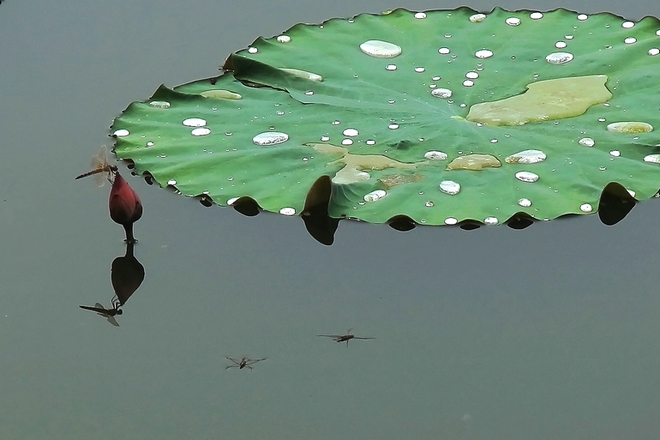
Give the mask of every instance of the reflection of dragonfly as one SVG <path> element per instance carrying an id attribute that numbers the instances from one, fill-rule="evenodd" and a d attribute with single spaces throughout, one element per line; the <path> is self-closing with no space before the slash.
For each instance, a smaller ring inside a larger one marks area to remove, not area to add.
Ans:
<path id="1" fill-rule="evenodd" d="M 113 308 L 107 309 L 101 304 L 97 302 L 94 306 L 86 306 L 80 305 L 79 307 L 83 309 L 92 311 L 96 312 L 99 316 L 103 316 L 113 325 L 118 327 L 119 325 L 115 319 L 115 315 L 120 315 L 124 312 L 119 308 L 118 302 L 113 301 Z"/>
<path id="2" fill-rule="evenodd" d="M 74 179 L 78 179 L 93 175 L 96 183 L 99 187 L 104 185 L 105 179 L 112 183 L 114 174 L 117 170 L 117 166 L 108 164 L 107 159 L 107 149 L 104 144 L 97 153 L 92 158 L 91 162 L 92 170 L 78 176 Z"/>
<path id="3" fill-rule="evenodd" d="M 324 337 L 328 337 L 332 338 L 335 342 L 346 342 L 347 346 L 349 341 L 354 339 L 359 340 L 365 340 L 376 339 L 372 337 L 359 337 L 352 334 L 351 333 L 351 329 L 349 329 L 346 334 L 340 335 L 332 335 L 324 334 L 318 335 L 316 336 Z"/>
<path id="4" fill-rule="evenodd" d="M 242 359 L 231 358 L 230 356 L 225 358 L 229 360 L 235 365 L 230 365 L 226 367 L 226 369 L 233 368 L 237 368 L 242 369 L 247 367 L 252 370 L 251 364 L 252 365 L 258 362 L 266 359 L 267 358 L 252 359 L 245 357 L 240 358 Z"/>

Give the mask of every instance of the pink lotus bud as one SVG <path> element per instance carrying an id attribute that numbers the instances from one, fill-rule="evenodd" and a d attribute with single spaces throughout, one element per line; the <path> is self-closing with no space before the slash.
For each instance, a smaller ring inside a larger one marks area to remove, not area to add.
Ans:
<path id="1" fill-rule="evenodd" d="M 133 236 L 132 227 L 133 223 L 141 218 L 143 209 L 141 202 L 138 196 L 121 175 L 116 172 L 109 198 L 109 209 L 111 219 L 125 228 L 126 234 L 126 241 L 130 243 L 136 242 Z"/>

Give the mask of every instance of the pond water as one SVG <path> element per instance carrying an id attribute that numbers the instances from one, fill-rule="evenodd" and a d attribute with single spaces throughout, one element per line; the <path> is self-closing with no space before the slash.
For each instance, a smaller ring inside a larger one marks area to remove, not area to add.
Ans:
<path id="1" fill-rule="evenodd" d="M 215 75 L 228 53 L 248 46 L 258 35 L 273 36 L 299 22 L 314 22 L 397 6 L 418 10 L 460 6 L 449 2 L 420 1 L 388 6 L 374 0 L 314 3 L 299 1 L 90 2 L 79 0 L 37 2 L 6 0 L 0 7 L 0 189 L 1 248 L 0 357 L 0 439 L 274 438 L 300 439 L 405 438 L 485 439 L 652 439 L 659 432 L 660 296 L 657 291 L 660 205 L 655 199 L 638 204 L 622 222 L 607 228 L 594 216 L 555 220 L 518 231 L 502 226 L 466 231 L 457 228 L 419 227 L 403 234 L 387 226 L 341 221 L 332 246 L 323 246 L 307 234 L 300 218 L 269 214 L 246 217 L 228 208 L 210 207 L 147 184 L 117 165 L 144 202 L 144 216 L 135 226 L 135 254 L 147 274 L 114 326 L 78 305 L 109 304 L 114 293 L 109 276 L 113 258 L 124 255 L 123 230 L 107 217 L 108 188 L 72 178 L 88 169 L 90 157 L 105 143 L 110 123 L 131 101 L 147 99 L 161 83 L 171 86 Z M 585 13 L 606 10 L 634 20 L 657 12 L 657 1 L 608 2 L 502 1 L 500 7 L 548 10 L 565 5 Z M 317 335 L 349 332 L 374 339 L 339 343 Z M 225 368 L 243 357 L 266 359 L 245 369 Z M 489 11 L 496 3 L 479 0 L 469 6 Z"/>

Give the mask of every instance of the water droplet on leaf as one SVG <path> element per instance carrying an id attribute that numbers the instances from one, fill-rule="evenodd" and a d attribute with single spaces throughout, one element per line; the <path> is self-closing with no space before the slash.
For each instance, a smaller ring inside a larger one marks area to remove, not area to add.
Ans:
<path id="1" fill-rule="evenodd" d="M 201 92 L 200 95 L 207 98 L 223 99 L 238 100 L 243 98 L 240 94 L 232 92 L 228 90 L 220 89 L 214 89 Z"/>
<path id="2" fill-rule="evenodd" d="M 496 168 L 501 166 L 501 162 L 494 156 L 489 154 L 469 154 L 467 155 L 459 156 L 451 161 L 446 168 L 448 170 L 464 170 L 479 171 L 485 168 Z"/>
<path id="3" fill-rule="evenodd" d="M 378 200 L 386 196 L 387 192 L 383 190 L 375 190 L 365 195 L 363 198 L 365 202 L 373 202 Z"/>
<path id="4" fill-rule="evenodd" d="M 200 127 L 204 126 L 208 123 L 205 119 L 199 118 L 188 118 L 184 120 L 183 119 L 182 123 L 184 126 L 193 127 Z"/>
<path id="5" fill-rule="evenodd" d="M 643 122 L 629 121 L 624 122 L 620 122 L 612 123 L 607 125 L 607 130 L 611 132 L 626 133 L 640 133 L 649 132 L 653 130 L 653 126 L 647 123 Z"/>
<path id="6" fill-rule="evenodd" d="M 449 180 L 444 180 L 446 181 L 442 181 L 439 185 L 439 189 L 443 192 L 450 195 L 455 195 L 459 193 L 461 187 L 459 186 L 461 185 L 456 182 Z"/>
<path id="7" fill-rule="evenodd" d="M 263 132 L 253 137 L 253 143 L 257 145 L 264 146 L 279 144 L 288 141 L 289 137 L 286 133 L 276 132 Z"/>
<path id="8" fill-rule="evenodd" d="M 452 92 L 450 89 L 442 88 L 436 88 L 431 91 L 432 95 L 436 97 L 443 98 L 448 98 L 452 96 Z"/>
<path id="9" fill-rule="evenodd" d="M 517 163 L 531 164 L 541 162 L 546 159 L 546 154 L 539 150 L 535 150 L 531 149 L 529 150 L 524 150 L 509 156 L 505 158 L 505 162 L 510 164 Z"/>
<path id="10" fill-rule="evenodd" d="M 211 133 L 211 131 L 209 128 L 205 127 L 197 127 L 192 130 L 191 133 L 194 136 L 203 136 L 207 135 Z"/>
<path id="11" fill-rule="evenodd" d="M 429 151 L 424 154 L 424 157 L 429 160 L 446 160 L 448 156 L 447 155 L 446 153 L 439 151 L 434 151 L 436 150 L 432 151 Z"/>
<path id="12" fill-rule="evenodd" d="M 171 104 L 169 102 L 165 101 L 152 101 L 148 104 L 152 107 L 157 108 L 166 109 L 170 108 Z"/>
<path id="13" fill-rule="evenodd" d="M 570 62 L 574 58 L 572 54 L 567 52 L 555 52 L 546 56 L 546 61 L 551 64 L 564 64 Z"/>
<path id="14" fill-rule="evenodd" d="M 401 54 L 402 50 L 398 45 L 384 41 L 380 40 L 369 40 L 359 45 L 362 52 L 370 56 L 378 58 L 392 58 L 397 56 Z"/>
<path id="15" fill-rule="evenodd" d="M 660 164 L 660 154 L 652 154 L 645 156 L 643 160 L 646 162 Z"/>
<path id="16" fill-rule="evenodd" d="M 595 141 L 591 138 L 587 137 L 583 138 L 582 138 L 577 142 L 582 146 L 588 147 L 592 147 L 595 145 Z"/>
<path id="17" fill-rule="evenodd" d="M 531 172 L 525 171 L 520 171 L 516 173 L 515 174 L 515 178 L 523 182 L 532 183 L 538 181 L 539 177 L 537 174 Z"/>
<path id="18" fill-rule="evenodd" d="M 290 68 L 282 68 L 280 69 L 295 76 L 313 81 L 318 82 L 322 82 L 323 78 L 321 75 L 303 70 Z"/>

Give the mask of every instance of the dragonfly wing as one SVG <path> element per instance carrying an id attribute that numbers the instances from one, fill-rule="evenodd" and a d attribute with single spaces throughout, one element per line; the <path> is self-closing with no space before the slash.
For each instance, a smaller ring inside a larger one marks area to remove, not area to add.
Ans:
<path id="1" fill-rule="evenodd" d="M 91 167 L 99 169 L 104 169 L 103 171 L 98 173 L 94 175 L 94 180 L 97 186 L 101 187 L 105 184 L 108 174 L 105 169 L 107 166 L 107 147 L 104 145 L 102 145 L 97 153 L 92 157 L 91 162 Z"/>
<path id="2" fill-rule="evenodd" d="M 107 311 L 101 304 L 97 303 L 96 302 L 95 306 L 90 306 L 80 305 L 79 307 L 83 309 L 97 312 L 99 314 L 105 315 Z"/>
<path id="3" fill-rule="evenodd" d="M 108 313 L 108 309 L 104 309 L 106 308 L 101 304 L 97 302 L 96 304 L 95 302 L 95 308 L 94 308 L 98 315 L 106 317 L 109 317 L 112 316 Z"/>
<path id="4" fill-rule="evenodd" d="M 104 186 L 107 176 L 106 172 L 105 171 L 101 171 L 101 172 L 94 174 L 93 177 L 95 184 L 99 187 L 100 187 Z"/>

